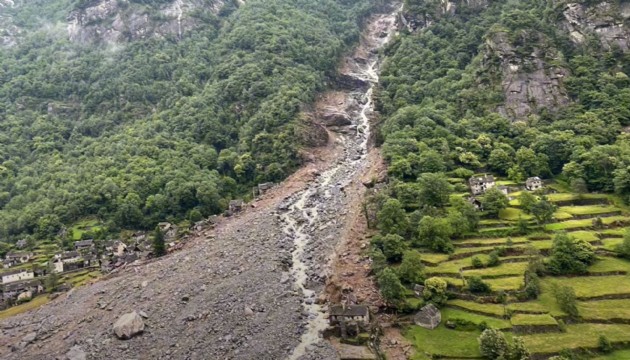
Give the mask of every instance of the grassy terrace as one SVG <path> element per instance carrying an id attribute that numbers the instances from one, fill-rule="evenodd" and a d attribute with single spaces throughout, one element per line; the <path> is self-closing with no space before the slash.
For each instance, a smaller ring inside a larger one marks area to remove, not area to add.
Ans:
<path id="1" fill-rule="evenodd" d="M 558 324 L 555 318 L 548 314 L 516 314 L 511 317 L 510 321 L 513 326 L 554 326 Z"/>
<path id="2" fill-rule="evenodd" d="M 593 348 L 597 347 L 599 336 L 604 335 L 611 341 L 630 341 L 630 325 L 608 324 L 577 324 L 567 326 L 567 331 L 563 333 L 545 333 L 528 335 L 524 335 L 523 338 L 527 347 L 537 353 L 547 353 L 558 352 L 566 348 L 576 349 L 579 348 Z"/>
<path id="3" fill-rule="evenodd" d="M 415 326 L 407 327 L 405 334 L 416 346 L 418 353 L 414 359 L 444 358 L 463 359 L 480 357 L 477 339 L 481 331 L 473 330 L 450 329 L 444 326 L 446 320 L 461 319 L 477 324 L 483 321 L 491 327 L 508 330 L 513 326 L 515 331 L 522 327 L 527 334 L 521 335 L 532 354 L 556 353 L 564 349 L 595 348 L 600 335 L 604 335 L 613 342 L 630 341 L 630 304 L 630 261 L 603 254 L 598 255 L 598 260 L 588 268 L 588 274 L 572 277 L 559 277 L 547 276 L 541 278 L 541 294 L 536 300 L 518 301 L 515 294 L 524 288 L 524 274 L 528 265 L 527 256 L 519 251 L 532 247 L 544 251 L 552 249 L 555 232 L 566 230 L 572 237 L 590 242 L 597 248 L 614 251 L 616 246 L 621 243 L 625 224 L 630 224 L 630 215 L 625 207 L 614 206 L 615 200 L 606 195 L 594 194 L 579 195 L 567 193 L 556 193 L 548 196 L 551 201 L 561 204 L 555 213 L 556 221 L 545 225 L 541 232 L 525 236 L 506 236 L 519 218 L 532 219 L 529 215 L 523 213 L 517 199 L 511 201 L 511 207 L 502 211 L 498 219 L 484 219 L 478 233 L 469 238 L 453 241 L 456 250 L 451 255 L 422 252 L 423 261 L 436 265 L 424 269 L 431 276 L 445 274 L 441 277 L 460 292 L 467 292 L 461 277 L 479 276 L 491 287 L 494 295 L 503 290 L 511 294 L 506 305 L 488 302 L 488 296 L 474 300 L 451 299 L 443 309 L 443 323 L 434 331 Z M 559 306 L 553 292 L 555 285 L 571 286 L 578 297 L 579 322 L 567 325 L 567 332 L 561 332 L 557 320 L 567 316 Z M 511 256 L 500 257 L 501 264 L 493 267 L 472 268 L 472 261 L 475 257 L 487 265 L 489 252 L 500 247 L 512 249 Z M 596 358 L 600 360 L 630 359 L 630 350 L 621 350 L 610 355 Z M 604 228 L 593 228 L 593 220 L 601 214 Z M 601 200 L 602 204 L 593 204 L 593 200 Z M 509 339 L 511 332 L 506 332 Z"/>

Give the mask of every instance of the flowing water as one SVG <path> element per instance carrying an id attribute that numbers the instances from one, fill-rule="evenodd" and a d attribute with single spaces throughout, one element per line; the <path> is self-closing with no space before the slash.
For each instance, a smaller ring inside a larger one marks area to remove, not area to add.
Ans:
<path id="1" fill-rule="evenodd" d="M 365 167 L 370 133 L 370 118 L 373 112 L 373 91 L 379 79 L 378 74 L 380 61 L 377 50 L 388 42 L 395 33 L 397 16 L 402 7 L 397 4 L 395 11 L 374 15 L 370 19 L 356 53 L 346 59 L 347 68 L 343 70 L 345 74 L 362 81 L 365 85 L 348 93 L 349 97 L 355 100 L 359 107 L 351 113 L 353 124 L 356 128 L 355 133 L 339 134 L 338 140 L 343 146 L 343 156 L 304 190 L 290 198 L 285 206 L 287 210 L 282 216 L 285 234 L 293 241 L 292 264 L 291 274 L 294 281 L 294 289 L 303 295 L 303 313 L 307 315 L 308 320 L 301 341 L 293 351 L 289 359 L 295 360 L 308 353 L 309 348 L 321 340 L 321 333 L 327 328 L 326 309 L 316 303 L 317 289 L 309 288 L 309 278 L 315 270 L 320 268 L 309 249 L 318 245 L 331 246 L 327 249 L 330 254 L 334 245 L 327 245 L 320 230 L 337 223 L 337 219 L 345 213 L 341 209 L 346 209 L 343 192 L 344 187 L 356 178 Z"/>

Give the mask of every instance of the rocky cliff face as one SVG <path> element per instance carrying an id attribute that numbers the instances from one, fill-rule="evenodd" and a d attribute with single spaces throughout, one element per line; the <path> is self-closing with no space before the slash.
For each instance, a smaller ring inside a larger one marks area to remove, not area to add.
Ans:
<path id="1" fill-rule="evenodd" d="M 603 46 L 608 49 L 615 45 L 625 52 L 630 51 L 630 2 L 626 1 L 622 1 L 618 3 L 613 1 L 603 1 L 598 4 L 589 6 L 582 4 L 571 2 L 564 4 L 562 9 L 563 21 L 563 27 L 568 31 L 573 42 L 577 44 L 581 44 L 585 42 L 589 36 L 593 35 L 600 39 Z"/>
<path id="2" fill-rule="evenodd" d="M 554 64 L 559 63 L 560 57 L 556 50 L 546 44 L 545 38 L 538 34 L 529 34 L 529 37 L 539 37 L 538 41 L 525 53 L 515 47 L 509 40 L 505 32 L 497 31 L 487 38 L 484 62 L 489 71 L 498 73 L 501 78 L 501 86 L 504 96 L 504 104 L 497 109 L 501 114 L 513 120 L 522 119 L 542 109 L 547 109 L 552 111 L 569 103 L 569 99 L 562 85 L 562 79 L 569 74 L 568 70 Z"/>
<path id="3" fill-rule="evenodd" d="M 13 0 L 0 0 L 0 47 L 5 46 L 11 46 L 15 44 L 16 38 L 19 34 L 20 30 L 18 27 L 13 24 L 13 20 L 11 16 L 6 13 L 6 11 L 15 7 L 15 4 Z"/>
<path id="4" fill-rule="evenodd" d="M 421 8 L 408 8 L 400 14 L 399 23 L 413 32 L 428 27 L 439 19 L 445 16 L 455 15 L 459 9 L 463 8 L 482 9 L 486 8 L 490 0 L 427 0 Z"/>
<path id="5" fill-rule="evenodd" d="M 67 28 L 68 36 L 71 41 L 83 43 L 97 43 L 101 42 L 109 44 L 152 37 L 165 37 L 169 36 L 180 38 L 198 24 L 198 20 L 194 15 L 201 12 L 209 12 L 216 15 L 226 4 L 230 4 L 231 0 L 179 0 L 169 1 L 156 8 L 151 9 L 131 2 L 127 0 L 99 0 L 86 7 L 76 10 L 69 14 Z M 241 4 L 237 0 L 235 4 Z"/>

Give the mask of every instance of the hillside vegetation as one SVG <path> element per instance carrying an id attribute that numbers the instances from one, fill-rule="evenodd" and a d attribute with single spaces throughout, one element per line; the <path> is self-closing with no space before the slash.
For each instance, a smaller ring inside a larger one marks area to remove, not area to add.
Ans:
<path id="1" fill-rule="evenodd" d="M 225 210 L 228 200 L 245 195 L 255 183 L 281 180 L 301 162 L 300 149 L 308 139 L 309 126 L 300 119 L 300 113 L 328 83 L 342 51 L 358 39 L 360 22 L 372 10 L 373 0 L 336 1 L 197 1 L 184 33 L 158 32 L 142 33 L 143 29 L 157 29 L 173 20 L 166 15 L 170 2 L 102 2 L 76 2 L 57 0 L 25 2 L 0 8 L 1 16 L 14 31 L 14 44 L 0 50 L 0 239 L 10 242 L 31 234 L 40 239 L 53 238 L 62 227 L 92 214 L 106 224 L 105 230 L 153 228 L 158 221 L 195 220 Z M 143 28 L 122 30 L 120 41 L 92 39 L 91 43 L 70 40 L 65 21 L 69 14 L 90 13 L 113 5 L 113 13 L 98 14 L 84 22 L 76 32 L 90 32 L 90 26 L 116 27 L 115 17 L 126 19 L 137 13 L 150 20 Z"/>
<path id="2" fill-rule="evenodd" d="M 372 239 L 373 271 L 386 301 L 403 313 L 412 314 L 429 302 L 442 307 L 442 324 L 434 331 L 411 325 L 404 332 L 416 346 L 418 359 L 441 357 L 458 358 L 525 359 L 520 350 L 524 345 L 530 353 L 543 358 L 560 353 L 573 360 L 578 352 L 605 352 L 628 343 L 627 314 L 612 314 L 608 309 L 630 297 L 626 246 L 630 246 L 630 234 L 623 237 L 630 220 L 627 205 L 630 201 L 630 77 L 630 54 L 628 43 L 630 4 L 626 1 L 455 1 L 405 0 L 403 34 L 387 49 L 377 104 L 383 117 L 378 138 L 388 165 L 389 185 L 370 199 L 366 210 L 379 232 Z M 488 356 L 477 340 L 486 328 L 509 330 L 504 351 Z M 492 173 L 497 185 L 470 202 L 469 177 Z M 545 178 L 544 187 L 536 191 L 525 191 L 525 180 L 531 177 Z M 425 286 L 418 296 L 412 290 L 417 283 Z M 413 323 L 413 317 L 402 317 L 403 323 Z"/>

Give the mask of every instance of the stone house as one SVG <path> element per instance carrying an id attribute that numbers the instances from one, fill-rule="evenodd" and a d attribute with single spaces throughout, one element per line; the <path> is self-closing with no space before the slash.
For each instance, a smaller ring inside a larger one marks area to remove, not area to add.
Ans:
<path id="1" fill-rule="evenodd" d="M 23 294 L 30 295 L 29 298 L 34 295 L 39 294 L 44 292 L 44 288 L 40 280 L 27 280 L 18 282 L 10 283 L 2 286 L 2 297 L 4 301 L 11 300 L 15 300 L 19 298 L 19 296 Z"/>
<path id="2" fill-rule="evenodd" d="M 9 264 L 9 267 L 14 266 L 28 262 L 32 258 L 33 254 L 34 253 L 26 252 L 8 252 L 5 258 L 5 264 Z"/>
<path id="3" fill-rule="evenodd" d="M 5 272 L 1 274 L 2 278 L 2 284 L 6 284 L 14 282 L 33 279 L 34 277 L 34 272 L 31 270 L 21 269 L 17 269 L 19 270 L 14 270 Z"/>
<path id="4" fill-rule="evenodd" d="M 166 240 L 176 239 L 175 238 L 177 234 L 178 227 L 168 222 L 160 222 L 158 225 L 160 229 L 163 233 Z"/>
<path id="5" fill-rule="evenodd" d="M 329 318 L 329 322 L 332 326 L 338 324 L 342 322 L 351 323 L 355 323 L 363 325 L 367 325 L 370 320 L 369 310 L 367 306 L 363 305 L 351 305 L 347 306 L 339 305 L 335 305 L 330 308 Z"/>
<path id="6" fill-rule="evenodd" d="M 268 183 L 262 183 L 253 188 L 253 193 L 254 197 L 261 195 L 262 195 L 275 186 L 275 183 L 271 182 L 266 182 Z"/>
<path id="7" fill-rule="evenodd" d="M 506 186 L 498 186 L 497 189 L 502 193 L 507 196 L 508 196 L 509 192 L 509 188 Z"/>
<path id="8" fill-rule="evenodd" d="M 421 308 L 419 312 L 414 316 L 414 323 L 419 326 L 423 327 L 427 329 L 434 329 L 440 324 L 441 320 L 441 313 L 439 309 L 433 304 L 428 304 Z"/>
<path id="9" fill-rule="evenodd" d="M 241 211 L 244 205 L 244 201 L 240 199 L 236 199 L 238 200 L 234 200 L 230 201 L 228 209 L 231 214 L 236 213 Z"/>
<path id="10" fill-rule="evenodd" d="M 94 241 L 91 239 L 87 240 L 76 241 L 74 244 L 74 249 L 77 251 L 86 251 L 92 249 L 94 245 Z"/>
<path id="11" fill-rule="evenodd" d="M 26 239 L 19 239 L 21 240 L 17 241 L 16 246 L 19 249 L 23 249 L 27 247 L 28 245 L 28 243 Z"/>
<path id="12" fill-rule="evenodd" d="M 469 184 L 471 191 L 473 195 L 480 195 L 484 193 L 488 190 L 494 187 L 496 184 L 494 177 L 491 175 L 483 175 L 481 176 L 474 176 L 469 179 Z"/>
<path id="13" fill-rule="evenodd" d="M 532 191 L 538 190 L 542 188 L 543 186 L 542 181 L 540 177 L 531 177 L 526 180 L 525 186 L 527 190 Z"/>
<path id="14" fill-rule="evenodd" d="M 127 245 L 123 242 L 119 240 L 115 240 L 117 241 L 110 241 L 110 242 L 106 244 L 105 250 L 107 254 L 114 256 L 122 256 L 125 252 L 127 249 Z"/>

